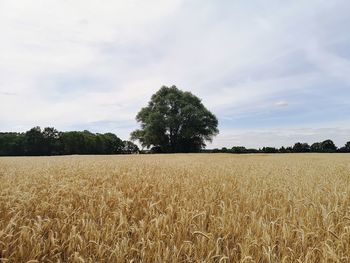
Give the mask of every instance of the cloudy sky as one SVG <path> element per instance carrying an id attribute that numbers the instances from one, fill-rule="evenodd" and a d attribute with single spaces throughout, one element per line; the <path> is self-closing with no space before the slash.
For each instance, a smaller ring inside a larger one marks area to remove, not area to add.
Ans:
<path id="1" fill-rule="evenodd" d="M 0 131 L 24 131 L 34 126 L 53 126 L 61 130 L 81 130 L 88 129 L 94 132 L 113 132 L 123 139 L 128 139 L 131 131 L 137 127 L 135 116 L 140 108 L 146 104 L 152 94 L 163 85 L 175 85 L 184 90 L 189 90 L 201 98 L 203 102 L 219 119 L 220 134 L 209 147 L 241 145 L 252 147 L 289 145 L 297 141 L 311 142 L 332 138 L 339 147 L 350 139 L 350 2 L 346 0 L 300 0 L 290 1 L 268 0 L 237 1 L 225 0 L 210 1 L 202 0 L 149 0 L 131 1 L 105 0 L 0 0 Z"/>

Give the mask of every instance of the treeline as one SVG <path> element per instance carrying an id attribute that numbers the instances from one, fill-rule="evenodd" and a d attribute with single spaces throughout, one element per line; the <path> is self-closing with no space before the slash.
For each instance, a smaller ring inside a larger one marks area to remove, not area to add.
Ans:
<path id="1" fill-rule="evenodd" d="M 343 153 L 350 153 L 350 141 L 345 144 L 346 145 L 338 149 L 332 140 L 326 140 L 322 142 L 317 142 L 310 145 L 307 143 L 301 143 L 299 142 L 294 144 L 294 146 L 277 148 L 273 147 L 265 147 L 258 149 L 248 148 L 248 149 L 242 146 L 237 146 L 230 148 L 226 148 L 207 150 L 203 150 L 203 152 L 216 153 L 235 153 L 239 154 L 252 153 L 305 153 L 309 152 L 320 153 L 334 153 L 338 152 Z"/>
<path id="2" fill-rule="evenodd" d="M 130 154 L 139 152 L 139 147 L 130 141 L 123 141 L 114 134 L 110 133 L 101 134 L 97 133 L 92 133 L 86 130 L 84 131 L 77 131 L 61 132 L 52 127 L 48 127 L 43 129 L 39 127 L 35 127 L 24 133 L 20 133 L 12 132 L 0 133 L 0 156 L 38 156 L 84 154 Z"/>
<path id="3" fill-rule="evenodd" d="M 158 153 L 155 149 L 141 151 L 136 144 L 130 141 L 124 141 L 119 138 L 114 133 L 92 133 L 88 131 L 75 131 L 61 132 L 51 127 L 47 127 L 43 129 L 39 127 L 35 127 L 24 133 L 10 132 L 0 132 L 0 156 L 40 156 L 61 155 L 84 154 L 122 154 L 145 153 Z M 317 142 L 310 145 L 307 143 L 295 143 L 294 146 L 277 148 L 273 147 L 265 147 L 258 149 L 250 148 L 246 148 L 242 146 L 235 146 L 231 148 L 227 148 L 204 150 L 200 152 L 209 153 L 234 153 L 238 154 L 259 153 L 305 153 L 309 152 L 320 153 L 350 153 L 350 141 L 345 144 L 345 146 L 338 148 L 332 140 L 326 140 L 322 142 Z"/>

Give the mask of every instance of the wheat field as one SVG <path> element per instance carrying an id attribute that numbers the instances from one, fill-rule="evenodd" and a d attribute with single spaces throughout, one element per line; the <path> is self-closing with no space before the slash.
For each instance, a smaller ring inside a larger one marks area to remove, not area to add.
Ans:
<path id="1" fill-rule="evenodd" d="M 350 262 L 350 154 L 286 154 L 264 155 L 194 154 L 171 155 L 97 156 L 33 157 L 0 158 L 0 262 L 227 262 Z"/>

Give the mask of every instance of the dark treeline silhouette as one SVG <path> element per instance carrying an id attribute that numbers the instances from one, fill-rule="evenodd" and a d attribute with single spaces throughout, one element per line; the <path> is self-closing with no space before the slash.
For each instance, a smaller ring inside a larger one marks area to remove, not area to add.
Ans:
<path id="1" fill-rule="evenodd" d="M 20 133 L 12 132 L 0 133 L 0 156 L 37 156 L 60 155 L 83 154 L 126 154 L 137 153 L 139 150 L 137 145 L 130 141 L 123 141 L 114 134 L 110 133 L 101 134 L 97 133 L 92 133 L 88 131 L 75 131 L 61 132 L 52 127 L 48 127 L 43 129 L 39 127 L 35 127 L 24 133 Z"/>
<path id="2" fill-rule="evenodd" d="M 0 156 L 39 156 L 60 155 L 83 154 L 122 154 L 145 153 L 159 153 L 153 148 L 150 150 L 140 151 L 137 145 L 130 141 L 124 141 L 119 138 L 113 133 L 92 133 L 88 131 L 75 131 L 61 132 L 52 127 L 48 127 L 43 129 L 39 127 L 35 127 L 24 133 L 10 132 L 0 132 Z M 264 147 L 259 149 L 247 148 L 240 146 L 235 146 L 231 148 L 211 149 L 204 149 L 199 152 L 208 153 L 233 153 L 237 154 L 260 153 L 305 153 L 309 152 L 320 153 L 350 153 L 350 141 L 342 147 L 338 149 L 332 140 L 326 140 L 322 142 L 317 142 L 310 145 L 306 143 L 295 143 L 294 146 L 277 148 L 273 147 Z"/>
<path id="3" fill-rule="evenodd" d="M 279 148 L 271 147 L 265 147 L 258 149 L 248 149 L 242 146 L 235 146 L 230 149 L 225 147 L 221 149 L 204 150 L 201 152 L 214 153 L 234 153 L 238 154 L 257 153 L 305 153 L 309 152 L 318 153 L 334 153 L 338 152 L 343 153 L 350 153 L 350 141 L 345 144 L 346 145 L 338 149 L 332 140 L 324 140 L 326 141 L 313 143 L 311 146 L 306 143 L 299 143 L 301 142 L 296 143 L 291 147 L 283 147 Z"/>

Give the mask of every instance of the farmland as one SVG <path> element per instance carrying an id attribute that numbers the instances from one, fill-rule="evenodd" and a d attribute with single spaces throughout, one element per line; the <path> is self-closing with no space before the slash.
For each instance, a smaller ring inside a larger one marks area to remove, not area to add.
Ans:
<path id="1" fill-rule="evenodd" d="M 262 155 L 196 154 L 168 155 L 77 156 L 0 158 L 0 258 L 5 262 L 216 262 L 350 262 L 350 156 L 346 154 L 286 154 Z"/>

